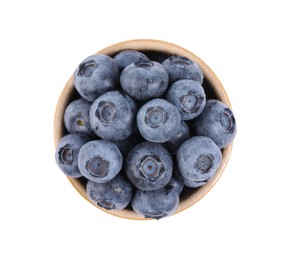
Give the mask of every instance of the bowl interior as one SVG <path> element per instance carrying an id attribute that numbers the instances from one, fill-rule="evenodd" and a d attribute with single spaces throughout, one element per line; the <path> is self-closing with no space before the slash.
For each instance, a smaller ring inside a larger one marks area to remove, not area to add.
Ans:
<path id="1" fill-rule="evenodd" d="M 137 50 L 144 53 L 152 60 L 161 62 L 170 56 L 175 54 L 183 56 L 195 61 L 201 69 L 204 75 L 203 85 L 208 99 L 214 98 L 220 100 L 230 107 L 231 107 L 228 97 L 220 81 L 211 69 L 199 58 L 194 54 L 187 50 L 179 46 L 166 42 L 155 40 L 130 40 L 132 41 L 121 42 L 110 46 L 101 50 L 96 53 L 112 56 L 123 50 L 128 49 Z M 215 175 L 207 184 L 201 187 L 192 189 L 185 187 L 180 197 L 180 203 L 176 213 L 184 210 L 196 203 L 198 201 L 211 190 L 223 172 L 229 158 L 233 144 L 231 144 L 222 150 L 222 162 Z M 67 132 L 64 126 L 63 119 L 64 112 L 68 104 L 79 96 L 74 87 L 73 80 L 73 76 L 71 76 L 64 88 L 60 96 L 56 109 L 54 123 L 54 133 L 55 147 L 57 147 L 59 141 Z M 86 184 L 86 178 L 81 178 L 75 179 L 67 178 L 71 183 L 82 196 L 88 201 L 100 209 L 110 214 L 121 217 L 131 219 L 145 219 L 138 215 L 132 210 L 131 206 L 123 210 L 117 211 L 114 210 L 110 211 L 105 210 L 94 204 L 87 198 L 85 186 Z"/>

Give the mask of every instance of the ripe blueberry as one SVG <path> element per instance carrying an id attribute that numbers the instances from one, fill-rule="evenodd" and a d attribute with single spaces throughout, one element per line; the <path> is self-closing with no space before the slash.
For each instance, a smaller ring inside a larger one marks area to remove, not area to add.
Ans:
<path id="1" fill-rule="evenodd" d="M 205 108 L 201 114 L 196 118 L 192 122 L 193 127 L 195 131 L 196 131 L 198 135 L 206 136 L 213 140 L 219 147 L 221 149 L 225 147 L 232 142 L 236 135 L 237 130 L 235 118 L 232 112 L 229 107 L 219 100 L 215 100 L 211 99 L 212 100 L 207 100 Z"/>
<path id="2" fill-rule="evenodd" d="M 209 182 L 209 181 L 212 177 L 209 178 L 205 180 L 195 181 L 197 180 L 190 180 L 186 178 L 184 178 L 178 168 L 179 167 L 174 167 L 173 175 L 174 175 L 181 184 L 187 186 L 185 187 L 194 188 L 200 187 L 202 186 Z"/>
<path id="3" fill-rule="evenodd" d="M 178 131 L 174 131 L 174 135 L 170 138 L 170 140 L 162 144 L 172 155 L 176 154 L 181 144 L 190 138 L 190 131 L 188 126 L 185 121 L 181 121 L 181 124 L 179 129 L 176 130 Z"/>
<path id="4" fill-rule="evenodd" d="M 167 185 L 166 187 L 170 188 L 168 189 L 173 189 L 179 194 L 181 194 L 182 190 L 183 190 L 184 186 L 183 182 L 179 181 L 179 179 L 178 178 L 174 176 L 174 173 L 171 179 Z M 176 168 L 178 167 L 173 167 Z"/>
<path id="5" fill-rule="evenodd" d="M 78 165 L 78 155 L 81 148 L 84 144 L 90 141 L 90 139 L 87 135 L 83 134 L 68 134 L 63 137 L 59 142 L 55 153 L 55 159 L 57 164 L 62 171 L 69 177 L 73 178 L 77 178 L 82 177 L 82 175 L 79 170 Z"/>
<path id="6" fill-rule="evenodd" d="M 117 146 L 121 153 L 122 153 L 123 157 L 126 157 L 131 150 L 138 144 L 144 141 L 144 139 L 139 135 L 131 135 L 131 136 L 123 140 L 117 141 L 113 141 L 113 143 Z"/>
<path id="7" fill-rule="evenodd" d="M 116 145 L 109 141 L 103 140 L 97 140 L 86 143 L 81 149 L 79 153 L 78 160 L 78 166 L 82 175 L 88 179 L 98 183 L 106 183 L 112 179 L 118 174 L 122 167 L 122 162 L 123 160 L 122 155 Z"/>
<path id="8" fill-rule="evenodd" d="M 177 162 L 179 170 L 183 177 L 185 179 L 193 181 L 205 181 L 213 176 L 220 165 L 222 158 L 221 152 L 219 148 L 210 138 L 202 136 L 194 136 L 183 143 L 180 147 L 177 153 Z"/>
<path id="9" fill-rule="evenodd" d="M 101 95 L 108 91 L 116 89 L 116 86 L 119 81 L 119 71 L 118 67 L 112 58 L 108 56 L 100 54 L 90 56 L 83 61 L 74 72 L 74 85 L 80 95 L 85 99 L 92 102 Z"/>
<path id="10" fill-rule="evenodd" d="M 197 82 L 193 80 L 179 80 L 172 84 L 170 88 L 167 93 L 166 99 L 171 103 L 177 107 L 180 113 L 183 120 L 190 120 L 198 116 L 203 110 L 206 102 L 206 98 L 204 90 L 202 86 Z"/>
<path id="11" fill-rule="evenodd" d="M 154 61 L 141 60 L 127 66 L 122 72 L 120 78 L 120 82 L 123 90 L 130 96 L 135 99 L 140 100 L 145 100 L 158 97 L 163 94 L 166 90 L 168 86 L 168 73 L 166 69 L 159 63 Z"/>
<path id="12" fill-rule="evenodd" d="M 203 74 L 198 65 L 193 61 L 185 57 L 180 56 L 176 55 L 173 55 L 164 61 L 162 64 L 167 69 L 169 77 L 169 83 L 171 84 L 179 80 L 184 79 L 189 79 L 194 80 L 201 84 L 203 83 Z"/>
<path id="13" fill-rule="evenodd" d="M 89 112 L 91 104 L 92 103 L 88 101 L 81 98 L 71 102 L 66 108 L 64 115 L 64 122 L 65 126 L 69 133 L 82 133 L 90 135 L 92 134 L 92 132 L 89 121 Z"/>
<path id="14" fill-rule="evenodd" d="M 133 130 L 135 122 L 136 114 L 136 106 L 133 100 L 122 91 L 110 91 L 98 97 L 92 105 L 90 109 L 90 123 L 91 127 L 95 134 L 104 139 L 112 141 L 119 141 L 125 139 L 130 136 Z"/>
<path id="15" fill-rule="evenodd" d="M 137 114 L 137 124 L 140 134 L 147 140 L 151 142 L 155 142 L 162 143 L 168 141 L 176 134 L 179 129 L 181 125 L 181 117 L 179 112 L 177 108 L 169 102 L 163 99 L 153 99 L 142 106 L 139 110 Z"/>
<path id="16" fill-rule="evenodd" d="M 169 216 L 173 214 L 177 208 L 179 204 L 179 194 L 176 190 L 169 187 L 170 186 L 166 186 L 160 189 L 151 191 L 144 191 L 137 189 L 134 195 L 131 203 L 133 209 L 136 213 L 145 217 L 146 218 L 161 219 L 161 218 Z"/>
<path id="17" fill-rule="evenodd" d="M 172 174 L 173 166 L 173 162 L 171 156 L 168 151 L 159 144 L 147 142 L 143 142 L 134 147 L 128 155 L 126 161 L 126 168 L 125 166 L 126 173 L 129 179 L 133 185 L 142 190 L 153 190 L 158 189 L 166 185 L 170 181 Z"/>
<path id="18" fill-rule="evenodd" d="M 147 56 L 140 52 L 135 50 L 123 50 L 114 56 L 114 60 L 121 71 L 126 67 L 132 63 L 140 61 L 148 61 L 149 59 Z"/>
<path id="19" fill-rule="evenodd" d="M 132 186 L 128 179 L 120 174 L 113 179 L 106 183 L 97 183 L 90 180 L 87 181 L 86 189 L 88 198 L 95 204 L 107 210 L 121 210 L 125 208 L 130 202 L 132 197 Z"/>

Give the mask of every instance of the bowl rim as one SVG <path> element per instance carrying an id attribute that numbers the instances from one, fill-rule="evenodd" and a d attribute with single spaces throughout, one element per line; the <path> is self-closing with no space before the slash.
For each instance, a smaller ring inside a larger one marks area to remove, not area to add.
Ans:
<path id="1" fill-rule="evenodd" d="M 208 80 L 214 91 L 218 99 L 231 108 L 231 104 L 225 89 L 224 87 L 216 75 L 208 65 L 196 55 L 190 51 L 173 43 L 165 41 L 152 39 L 134 39 L 132 40 L 122 41 L 111 45 L 96 52 L 96 54 L 102 54 L 112 56 L 123 50 L 130 49 L 136 50 L 144 52 L 145 51 L 161 52 L 168 55 L 173 55 L 175 54 L 186 57 L 193 60 L 198 64 L 204 75 L 204 78 Z M 213 187 L 217 182 L 223 173 L 229 160 L 232 149 L 233 143 L 222 149 L 222 162 L 213 178 L 205 185 L 196 189 L 190 196 L 183 201 L 180 201 L 178 208 L 173 215 L 183 211 L 194 205 L 204 197 Z M 59 141 L 64 135 L 64 131 L 63 120 L 64 111 L 70 100 L 75 90 L 73 82 L 73 74 L 72 74 L 63 89 L 60 95 L 56 106 L 54 118 L 54 139 L 55 149 L 56 149 Z M 72 185 L 79 193 L 83 197 L 90 203 L 101 210 L 113 216 L 134 220 L 148 220 L 131 210 L 126 209 L 117 211 L 117 210 L 108 211 L 96 205 L 88 199 L 84 186 L 78 179 L 74 179 L 67 177 L 67 178 Z"/>

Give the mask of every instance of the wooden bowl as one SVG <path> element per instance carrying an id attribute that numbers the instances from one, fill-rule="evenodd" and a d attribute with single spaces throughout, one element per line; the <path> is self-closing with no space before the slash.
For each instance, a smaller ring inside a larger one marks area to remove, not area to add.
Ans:
<path id="1" fill-rule="evenodd" d="M 231 107 L 228 97 L 222 84 L 213 71 L 199 58 L 191 52 L 181 47 L 171 43 L 157 40 L 141 39 L 137 40 L 131 40 L 118 43 L 105 48 L 96 53 L 112 56 L 125 49 L 131 49 L 140 51 L 148 55 L 153 60 L 161 61 L 174 54 L 187 57 L 188 58 L 195 61 L 201 69 L 204 75 L 204 79 L 203 86 L 206 92 L 207 98 L 216 98 L 220 100 L 230 107 Z M 196 203 L 208 193 L 216 183 L 222 174 L 229 159 L 232 148 L 232 144 L 231 144 L 222 150 L 222 162 L 215 175 L 207 184 L 201 187 L 192 189 L 190 188 L 185 188 L 180 198 L 180 202 L 176 213 L 183 211 Z M 61 94 L 56 108 L 54 122 L 54 135 L 55 147 L 57 147 L 59 141 L 67 132 L 64 126 L 63 117 L 66 106 L 74 99 L 78 96 L 73 84 L 73 74 L 66 84 Z M 110 214 L 123 218 L 139 220 L 144 220 L 145 218 L 135 213 L 130 207 L 123 210 L 117 211 L 113 210 L 109 211 L 99 207 L 91 202 L 87 197 L 85 188 L 86 180 L 83 178 L 75 179 L 67 178 L 70 182 L 81 195 L 94 206 Z"/>

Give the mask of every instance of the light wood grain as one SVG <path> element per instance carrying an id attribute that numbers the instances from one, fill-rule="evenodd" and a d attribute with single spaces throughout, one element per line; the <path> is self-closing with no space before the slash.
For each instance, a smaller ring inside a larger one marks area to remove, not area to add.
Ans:
<path id="1" fill-rule="evenodd" d="M 141 39 L 137 40 L 132 40 L 118 43 L 105 48 L 97 52 L 98 53 L 112 56 L 121 51 L 127 49 L 132 49 L 140 51 L 152 51 L 161 52 L 167 55 L 173 55 L 175 54 L 183 56 L 195 61 L 201 69 L 204 75 L 205 80 L 213 90 L 217 98 L 226 104 L 231 107 L 230 101 L 224 88 L 220 81 L 212 70 L 201 59 L 191 52 L 181 47 L 171 43 L 157 40 Z M 224 171 L 229 159 L 232 148 L 232 144 L 223 149 L 222 152 L 223 160 L 216 174 L 205 186 L 195 189 L 182 199 L 176 212 L 177 213 L 186 209 L 193 205 L 205 196 L 212 188 L 216 183 Z M 71 76 L 65 86 L 58 101 L 55 113 L 54 124 L 54 137 L 55 147 L 57 147 L 58 142 L 63 136 L 65 132 L 63 121 L 63 115 L 66 107 L 71 101 L 73 96 L 76 91 L 73 84 L 73 76 Z M 138 215 L 133 210 L 109 211 L 105 210 L 92 203 L 87 197 L 84 183 L 77 179 L 72 179 L 68 178 L 73 187 L 89 202 L 96 207 L 110 214 L 123 218 L 139 220 L 144 220 L 144 218 Z"/>

